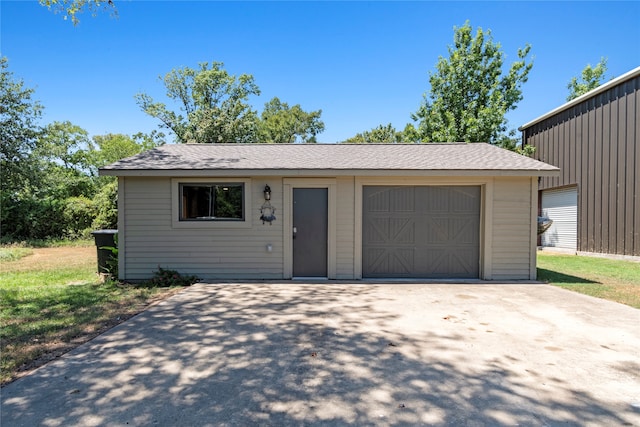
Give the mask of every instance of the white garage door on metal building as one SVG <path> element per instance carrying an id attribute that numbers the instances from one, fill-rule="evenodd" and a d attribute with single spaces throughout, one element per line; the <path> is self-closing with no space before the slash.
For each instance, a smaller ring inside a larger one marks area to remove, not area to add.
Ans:
<path id="1" fill-rule="evenodd" d="M 541 237 L 541 242 L 543 247 L 554 247 L 575 250 L 577 249 L 577 222 L 578 212 L 577 208 L 578 202 L 577 187 L 567 187 L 567 188 L 544 190 L 542 194 L 541 206 L 543 215 L 553 220 L 553 224 Z"/>
<path id="2" fill-rule="evenodd" d="M 363 277 L 380 278 L 479 278 L 479 251 L 481 190 L 479 186 L 364 186 L 363 194 Z"/>

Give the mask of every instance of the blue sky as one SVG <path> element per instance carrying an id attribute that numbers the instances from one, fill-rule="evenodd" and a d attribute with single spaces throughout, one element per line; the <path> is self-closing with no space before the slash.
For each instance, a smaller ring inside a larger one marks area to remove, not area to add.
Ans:
<path id="1" fill-rule="evenodd" d="M 159 122 L 140 111 L 133 98 L 136 93 L 145 92 L 167 103 L 159 76 L 179 66 L 194 66 L 203 61 L 220 61 L 231 74 L 252 73 L 263 94 L 250 100 L 258 111 L 273 96 L 309 111 L 320 109 L 327 129 L 317 138 L 321 142 L 337 142 L 381 124 L 391 123 L 401 131 L 429 88 L 428 73 L 434 70 L 439 56 L 447 56 L 447 46 L 453 43 L 453 28 L 469 20 L 473 28 L 491 29 L 494 41 L 502 43 L 507 65 L 516 59 L 517 49 L 531 43 L 534 65 L 529 80 L 523 87 L 524 98 L 508 116 L 510 127 L 517 127 L 565 103 L 567 82 L 589 63 L 595 65 L 601 57 L 608 57 L 608 76 L 619 76 L 640 65 L 640 2 L 496 2 L 363 2 L 301 2 L 137 1 L 115 0 L 119 17 L 81 15 L 78 27 L 38 5 L 37 0 L 0 1 L 0 53 L 8 58 L 10 70 L 36 91 L 35 96 L 45 107 L 43 123 L 68 120 L 86 129 L 90 134 L 150 132 Z"/>

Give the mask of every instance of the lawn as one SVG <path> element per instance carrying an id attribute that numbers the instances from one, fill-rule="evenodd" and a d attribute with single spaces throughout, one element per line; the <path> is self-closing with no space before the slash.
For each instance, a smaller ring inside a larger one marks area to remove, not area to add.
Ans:
<path id="1" fill-rule="evenodd" d="M 636 262 L 583 256 L 554 254 L 538 252 L 538 280 L 557 286 L 592 296 L 622 303 L 640 309 L 640 263 Z"/>
<path id="2" fill-rule="evenodd" d="M 152 288 L 118 284 L 114 282 L 101 283 L 96 273 L 96 246 L 35 248 L 0 247 L 0 342 L 2 350 L 0 354 L 0 383 L 5 384 L 34 368 L 52 359 L 123 321 L 141 311 L 151 303 L 177 292 L 180 288 Z"/>

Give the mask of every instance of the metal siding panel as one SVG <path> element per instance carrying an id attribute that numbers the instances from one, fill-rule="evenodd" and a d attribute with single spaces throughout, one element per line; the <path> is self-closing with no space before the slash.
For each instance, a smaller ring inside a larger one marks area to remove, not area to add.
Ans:
<path id="1" fill-rule="evenodd" d="M 579 223 L 577 246 L 579 250 L 588 251 L 588 233 L 587 228 L 590 212 L 588 203 L 590 198 L 588 193 L 591 188 L 589 184 L 589 180 L 592 174 L 588 173 L 583 176 L 583 190 L 579 199 L 579 208 L 578 212 L 580 220 Z M 582 165 L 583 171 L 589 171 L 589 163 L 591 156 L 589 149 L 588 130 L 588 124 L 587 117 L 581 114 L 578 119 L 577 124 L 579 127 L 579 140 L 582 146 Z M 583 104 L 578 107 L 581 112 Z"/>
<path id="2" fill-rule="evenodd" d="M 602 164 L 601 187 L 601 201 L 602 215 L 600 224 L 601 240 L 601 251 L 605 253 L 609 252 L 609 240 L 608 233 L 609 221 L 610 205 L 609 201 L 610 197 L 609 185 L 610 173 L 610 152 L 611 148 L 610 131 L 610 119 L 611 121 L 610 103 L 606 102 L 602 108 L 602 113 L 603 117 L 602 124 Z"/>
<path id="3" fill-rule="evenodd" d="M 626 96 L 624 96 L 624 85 L 618 88 L 619 113 L 617 118 L 618 126 L 618 167 L 616 195 L 617 201 L 616 236 L 616 254 L 624 254 L 625 222 L 625 215 L 626 211 L 625 202 L 625 185 L 626 163 L 625 159 L 626 151 Z"/>
<path id="4" fill-rule="evenodd" d="M 594 224 L 596 220 L 596 212 L 598 204 L 595 199 L 596 187 L 597 183 L 595 173 L 596 166 L 600 159 L 597 154 L 597 150 L 595 134 L 595 119 L 594 102 L 592 98 L 586 103 L 585 107 L 587 111 L 585 116 L 587 124 L 587 133 L 589 160 L 589 164 L 588 187 L 589 191 L 587 194 L 587 213 L 582 219 L 584 222 L 582 229 L 587 232 L 580 237 L 586 240 L 587 246 L 587 250 L 591 252 L 595 252 L 595 241 Z"/>
<path id="5" fill-rule="evenodd" d="M 595 105 L 593 111 L 594 120 L 592 129 L 595 147 L 595 168 L 594 173 L 595 177 L 594 194 L 594 202 L 595 206 L 593 219 L 589 228 L 594 240 L 594 250 L 600 253 L 602 246 L 602 213 L 605 209 L 600 201 L 603 193 L 602 174 L 602 152 L 603 148 L 602 127 L 602 95 L 597 95 Z"/>
<path id="6" fill-rule="evenodd" d="M 627 83 L 627 93 L 626 97 L 627 105 L 627 115 L 625 119 L 626 137 L 625 144 L 626 174 L 625 176 L 626 180 L 624 185 L 626 194 L 625 209 L 624 248 L 623 255 L 633 255 L 634 238 L 633 234 L 634 214 L 636 214 L 634 208 L 634 197 L 638 197 L 634 192 L 634 182 L 636 171 L 633 163 L 635 159 L 635 141 L 634 125 L 637 118 L 635 108 L 635 98 L 637 94 L 633 80 Z"/>
<path id="7" fill-rule="evenodd" d="M 548 135 L 546 131 L 542 131 L 540 136 L 541 140 L 541 144 L 544 148 L 544 162 L 551 164 L 553 164 L 553 157 L 548 140 Z M 545 177 L 545 187 L 551 186 L 553 182 L 553 177 Z"/>
<path id="8" fill-rule="evenodd" d="M 565 112 L 563 123 L 563 138 L 567 146 L 566 161 L 567 166 L 568 170 L 568 183 L 573 184 L 576 182 L 576 166 L 575 162 L 576 150 L 576 145 L 575 140 L 571 137 L 570 130 L 570 123 L 568 117 Z"/>
<path id="9" fill-rule="evenodd" d="M 640 94 L 638 91 L 640 84 L 640 77 L 639 79 L 635 79 L 636 83 L 635 103 L 634 132 L 634 141 L 633 139 L 635 154 L 634 158 L 635 158 L 633 170 L 635 174 L 634 183 L 634 224 L 633 228 L 634 240 L 634 245 L 633 256 L 640 256 L 640 175 Z"/>
<path id="10" fill-rule="evenodd" d="M 539 182 L 539 189 L 544 190 L 564 185 L 578 184 L 578 215 L 579 219 L 578 242 L 580 250 L 640 256 L 640 206 L 638 191 L 640 184 L 640 116 L 640 102 L 638 92 L 640 88 L 640 77 L 636 77 L 534 125 L 525 131 L 532 133 L 528 136 L 538 148 L 536 157 L 542 161 L 559 166 L 562 170 L 560 179 L 543 177 Z M 560 134 L 560 141 L 555 137 Z"/>
<path id="11" fill-rule="evenodd" d="M 561 141 L 558 140 L 557 134 L 558 130 L 557 127 L 553 127 L 548 132 L 550 140 L 550 143 L 553 147 L 554 157 L 553 164 L 561 168 L 561 172 L 559 176 L 554 178 L 554 186 L 559 186 L 563 176 L 564 171 L 562 159 L 562 146 Z"/>
<path id="12" fill-rule="evenodd" d="M 570 170 L 571 172 L 570 158 L 569 141 L 565 138 L 564 129 L 566 125 L 563 120 L 558 126 L 558 130 L 556 134 L 557 141 L 561 146 L 563 150 L 562 155 L 562 165 L 561 169 L 562 177 L 562 185 L 566 185 L 571 182 L 570 179 Z"/>
<path id="13" fill-rule="evenodd" d="M 542 246 L 555 247 L 576 250 L 577 246 L 577 191 L 576 187 L 554 190 L 545 190 L 542 194 L 542 215 L 548 217 L 554 221 L 552 225 L 542 236 Z"/>
<path id="14" fill-rule="evenodd" d="M 576 183 L 582 184 L 584 176 L 583 171 L 583 157 L 584 147 L 581 140 L 578 138 L 577 125 L 577 121 L 574 116 L 571 116 L 571 137 L 575 144 L 576 148 L 575 158 L 576 178 Z"/>
<path id="15" fill-rule="evenodd" d="M 615 253 L 616 243 L 616 233 L 617 187 L 617 181 L 618 141 L 618 123 L 617 119 L 619 112 L 618 101 L 612 98 L 611 105 L 610 136 L 610 151 L 609 174 L 609 222 L 607 225 L 607 229 L 609 245 L 609 253 Z"/>

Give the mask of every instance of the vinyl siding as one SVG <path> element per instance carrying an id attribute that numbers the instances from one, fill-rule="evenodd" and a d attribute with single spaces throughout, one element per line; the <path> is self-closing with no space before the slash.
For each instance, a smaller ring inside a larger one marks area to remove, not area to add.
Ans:
<path id="1" fill-rule="evenodd" d="M 271 203 L 276 209 L 276 216 L 282 212 L 282 193 L 281 179 L 252 180 L 246 188 L 251 198 L 251 210 L 245 213 L 251 217 L 251 228 L 172 228 L 172 199 L 171 178 L 149 178 L 127 177 L 125 181 L 125 243 L 126 269 L 124 277 L 128 280 L 149 279 L 159 267 L 177 270 L 182 273 L 194 274 L 203 279 L 233 279 L 237 278 L 254 279 L 282 278 L 282 222 L 277 220 L 270 225 L 259 220 L 259 209 L 264 201 L 263 194 L 264 185 L 268 183 L 273 191 Z M 266 251 L 267 243 L 273 245 L 272 253 Z"/>
<path id="2" fill-rule="evenodd" d="M 125 270 L 122 277 L 127 280 L 142 280 L 150 278 L 159 266 L 188 274 L 195 274 L 203 280 L 250 279 L 282 279 L 285 275 L 285 240 L 290 234 L 284 230 L 288 210 L 283 205 L 285 183 L 282 177 L 248 177 L 250 183 L 244 187 L 250 192 L 250 209 L 245 213 L 251 220 L 250 226 L 241 228 L 177 228 L 172 219 L 172 178 L 122 177 L 121 182 L 123 189 L 124 212 L 120 217 L 121 240 Z M 480 242 L 481 258 L 486 256 L 491 264 L 489 279 L 499 280 L 516 279 L 530 279 L 533 246 L 530 232 L 535 225 L 535 217 L 531 218 L 531 188 L 535 186 L 535 178 L 499 177 L 479 180 L 456 178 L 443 178 L 411 180 L 372 177 L 368 182 L 377 184 L 448 185 L 491 185 L 492 191 L 484 193 L 492 199 L 483 201 L 492 214 L 483 221 L 490 221 L 490 246 L 485 249 L 484 242 Z M 362 212 L 356 205 L 362 183 L 352 176 L 335 178 L 335 279 L 355 279 L 359 271 L 361 236 L 358 232 L 361 222 L 356 216 Z M 271 225 L 262 223 L 259 219 L 265 183 L 272 189 L 272 203 L 277 218 Z M 268 243 L 274 246 L 272 252 L 265 250 Z"/>
<path id="3" fill-rule="evenodd" d="M 531 178 L 498 178 L 494 179 L 493 198 L 492 238 L 491 258 L 492 262 L 492 280 L 515 279 L 529 279 L 531 271 L 531 253 L 534 249 L 531 239 L 531 229 L 534 225 L 536 219 L 531 217 Z"/>
<path id="4" fill-rule="evenodd" d="M 354 246 L 355 184 L 355 177 L 345 177 L 337 180 L 337 225 L 336 248 L 337 252 L 336 279 L 354 279 Z"/>

